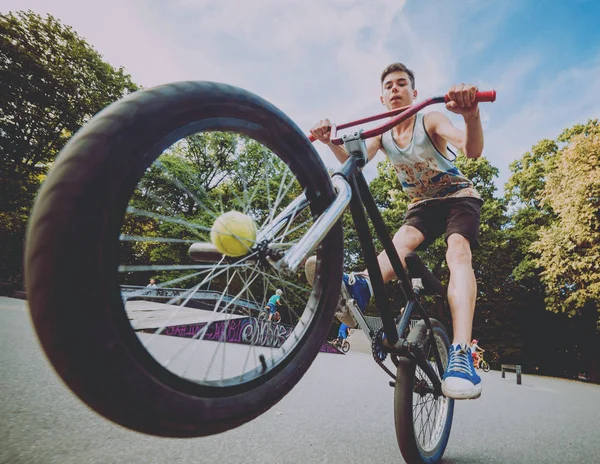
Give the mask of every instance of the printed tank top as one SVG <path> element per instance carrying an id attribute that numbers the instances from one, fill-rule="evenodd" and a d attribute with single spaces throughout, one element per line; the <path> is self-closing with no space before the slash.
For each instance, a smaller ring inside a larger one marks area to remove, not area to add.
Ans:
<path id="1" fill-rule="evenodd" d="M 439 198 L 459 196 L 468 196 L 481 198 L 475 190 L 471 181 L 461 173 L 456 166 L 436 149 L 425 129 L 423 114 L 418 113 L 415 120 L 412 139 L 410 143 L 405 149 L 401 149 L 393 138 L 391 130 L 382 135 L 382 145 L 385 152 L 392 164 L 401 183 L 403 190 L 411 199 L 413 203 L 421 200 Z"/>

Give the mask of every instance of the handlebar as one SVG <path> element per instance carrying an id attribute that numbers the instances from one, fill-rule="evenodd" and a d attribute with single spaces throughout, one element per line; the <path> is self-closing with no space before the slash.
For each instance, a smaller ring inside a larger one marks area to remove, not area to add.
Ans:
<path id="1" fill-rule="evenodd" d="M 448 95 L 433 97 L 415 105 L 407 106 L 383 113 L 365 118 L 345 123 L 337 126 L 332 124 L 331 129 L 331 143 L 337 145 L 343 145 L 342 137 L 336 137 L 337 131 L 343 129 L 389 117 L 393 118 L 385 123 L 375 128 L 366 131 L 361 134 L 361 139 L 365 140 L 372 137 L 380 135 L 389 130 L 428 106 L 439 103 L 446 103 L 450 100 Z M 496 98 L 496 90 L 486 91 L 477 92 L 476 97 L 476 102 L 494 102 Z M 317 141 L 311 134 L 308 137 L 311 142 Z"/>

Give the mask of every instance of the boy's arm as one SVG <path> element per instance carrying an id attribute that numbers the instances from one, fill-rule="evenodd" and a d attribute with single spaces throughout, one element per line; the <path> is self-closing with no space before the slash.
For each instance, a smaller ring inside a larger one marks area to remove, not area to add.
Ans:
<path id="1" fill-rule="evenodd" d="M 334 154 L 340 163 L 344 163 L 348 158 L 348 154 L 343 146 L 335 145 L 331 143 L 331 124 L 329 120 L 325 119 L 316 124 L 310 131 L 310 132 L 315 138 L 328 146 Z M 367 155 L 368 157 L 367 162 L 371 160 L 376 154 L 379 149 L 381 149 L 381 141 L 379 137 L 374 137 L 366 141 Z"/>
<path id="2" fill-rule="evenodd" d="M 436 134 L 461 151 L 469 158 L 479 158 L 483 150 L 483 133 L 478 113 L 475 119 L 465 119 L 465 124 L 466 130 L 465 132 L 455 127 L 449 119 L 444 115 L 438 112 L 432 112 L 427 115 L 428 121 L 431 125 L 430 126 Z"/>
<path id="3" fill-rule="evenodd" d="M 484 144 L 484 140 L 479 109 L 476 100 L 477 86 L 462 84 L 461 85 L 452 87 L 448 93 L 449 101 L 445 107 L 450 111 L 462 115 L 465 122 L 465 132 L 457 129 L 445 115 L 435 112 L 428 114 L 429 122 L 435 133 L 460 150 L 469 158 L 477 158 L 481 156 Z"/>

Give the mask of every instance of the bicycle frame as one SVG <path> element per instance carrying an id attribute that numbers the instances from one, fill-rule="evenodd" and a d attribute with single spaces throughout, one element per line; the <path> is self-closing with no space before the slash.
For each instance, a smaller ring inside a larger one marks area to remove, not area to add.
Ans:
<path id="1" fill-rule="evenodd" d="M 383 350 L 391 354 L 413 359 L 431 381 L 436 395 L 442 395 L 440 378 L 445 373 L 438 348 L 433 337 L 433 329 L 428 315 L 420 303 L 407 273 L 398 254 L 360 168 L 366 164 L 367 154 L 365 139 L 382 134 L 415 114 L 427 106 L 448 101 L 448 96 L 430 98 L 416 105 L 401 108 L 385 113 L 344 124 L 337 127 L 332 126 L 332 144 L 343 145 L 350 156 L 340 169 L 332 175 L 332 181 L 339 194 L 327 210 L 321 215 L 301 240 L 285 254 L 275 266 L 284 273 L 294 273 L 303 261 L 310 255 L 349 205 L 373 289 L 376 305 L 381 317 L 386 338 L 383 342 Z M 397 326 L 391 310 L 367 218 L 367 213 L 388 257 L 401 286 L 407 301 L 404 311 Z M 425 357 L 424 350 L 425 346 L 419 346 L 403 338 L 413 311 L 417 311 L 427 326 L 426 343 L 431 343 L 435 360 L 439 373 L 438 377 Z M 391 116 L 395 116 L 384 124 L 368 131 L 358 131 L 335 139 L 337 130 Z M 495 91 L 478 92 L 477 97 L 478 102 L 495 101 Z M 306 205 L 306 201 L 296 200 L 277 219 L 289 214 L 298 209 L 300 204 Z"/>
<path id="2" fill-rule="evenodd" d="M 353 194 L 350 203 L 350 209 L 369 274 L 377 308 L 382 320 L 383 328 L 386 337 L 383 343 L 384 351 L 400 356 L 412 358 L 431 380 L 436 394 L 441 394 L 441 384 L 440 379 L 433 370 L 425 358 L 423 346 L 419 346 L 407 341 L 403 336 L 409 323 L 412 314 L 416 310 L 425 322 L 428 330 L 427 342 L 431 342 L 433 329 L 427 313 L 419 302 L 409 277 L 394 246 L 389 232 L 378 209 L 362 173 L 357 167 L 360 161 L 355 154 L 342 167 L 341 172 L 349 170 L 353 173 L 350 182 Z M 406 305 L 398 326 L 392 313 L 372 237 L 368 224 L 367 215 L 370 219 L 394 270 L 406 299 Z M 437 344 L 431 343 L 439 374 L 443 375 L 444 370 Z"/>

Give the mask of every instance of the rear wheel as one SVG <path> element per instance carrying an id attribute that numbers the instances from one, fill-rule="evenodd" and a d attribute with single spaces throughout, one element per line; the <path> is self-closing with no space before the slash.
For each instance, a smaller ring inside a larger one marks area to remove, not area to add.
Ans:
<path id="1" fill-rule="evenodd" d="M 432 383 L 422 369 L 417 366 L 415 362 L 407 358 L 399 358 L 395 388 L 394 402 L 395 406 L 395 423 L 398 442 L 403 458 L 409 463 L 425 463 L 430 464 L 438 462 L 442 457 L 448 442 L 453 416 L 454 400 L 443 396 L 436 397 L 432 391 Z M 441 356 L 443 366 L 446 368 L 448 362 L 450 342 L 443 326 L 438 320 L 431 319 L 433 330 L 433 337 Z M 421 321 L 416 324 L 407 337 L 408 341 L 424 346 L 427 338 L 427 326 Z M 438 372 L 432 349 L 432 345 L 428 342 L 425 352 L 425 356 L 434 371 Z"/>
<path id="2" fill-rule="evenodd" d="M 46 179 L 35 204 L 28 229 L 26 253 L 26 282 L 33 323 L 47 356 L 68 386 L 93 409 L 119 424 L 141 432 L 164 436 L 200 436 L 221 432 L 253 419 L 280 400 L 299 380 L 315 358 L 331 324 L 341 282 L 342 248 L 341 224 L 336 225 L 317 250 L 318 264 L 313 288 L 307 284 L 302 270 L 294 275 L 282 275 L 271 265 L 286 249 L 295 244 L 335 197 L 332 183 L 319 157 L 299 128 L 275 107 L 253 94 L 231 86 L 204 82 L 184 82 L 136 92 L 99 113 L 66 145 Z M 239 210 L 252 218 L 258 227 L 258 238 L 243 257 L 232 259 L 213 253 L 198 253 L 193 261 L 188 253 L 191 244 L 210 242 L 210 228 L 221 212 Z M 277 288 L 288 306 L 282 324 L 261 324 L 255 319 Z M 287 213 L 275 228 L 268 229 L 284 209 Z M 158 287 L 146 288 L 149 278 L 158 280 Z M 293 202 L 303 194 L 307 201 Z"/>

